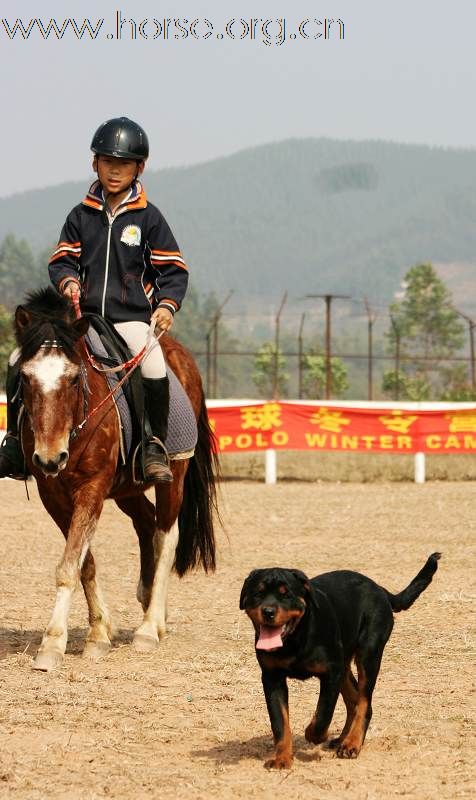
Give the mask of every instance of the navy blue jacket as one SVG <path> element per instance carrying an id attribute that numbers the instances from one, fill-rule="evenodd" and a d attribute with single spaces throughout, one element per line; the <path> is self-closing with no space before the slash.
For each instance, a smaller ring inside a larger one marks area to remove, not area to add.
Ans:
<path id="1" fill-rule="evenodd" d="M 148 202 L 140 181 L 133 182 L 131 195 L 122 202 L 111 221 L 106 213 L 101 184 L 96 180 L 84 200 L 69 213 L 60 235 L 60 240 L 49 261 L 49 275 L 54 286 L 61 292 L 68 280 L 74 278 L 81 283 L 81 307 L 83 311 L 97 313 L 114 322 L 137 320 L 149 323 L 152 310 L 163 305 L 173 312 L 179 309 L 187 288 L 188 270 L 171 230 L 158 208 Z"/>

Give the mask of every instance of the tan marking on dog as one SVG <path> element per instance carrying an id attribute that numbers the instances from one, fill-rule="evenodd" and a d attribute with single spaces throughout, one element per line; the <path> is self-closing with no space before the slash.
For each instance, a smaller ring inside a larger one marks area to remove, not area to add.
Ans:
<path id="1" fill-rule="evenodd" d="M 266 669 L 270 670 L 277 669 L 288 669 L 295 660 L 295 657 L 281 657 L 272 652 L 259 651 L 258 656 L 260 664 Z"/>
<path id="2" fill-rule="evenodd" d="M 304 665 L 305 669 L 315 675 L 324 674 L 328 671 L 328 665 L 325 663 L 315 661 L 317 662 L 306 662 Z"/>
<path id="3" fill-rule="evenodd" d="M 358 663 L 358 682 L 357 701 L 354 707 L 354 712 L 352 721 L 350 725 L 348 733 L 343 737 L 337 753 L 341 756 L 353 758 L 357 757 L 360 752 L 365 738 L 366 730 L 366 716 L 369 706 L 369 702 L 364 693 L 367 681 L 365 671 L 362 666 Z"/>
<path id="4" fill-rule="evenodd" d="M 289 720 L 289 710 L 284 706 L 280 704 L 283 724 L 283 734 L 280 740 L 275 740 L 275 757 L 265 762 L 265 766 L 270 769 L 290 769 L 293 761 L 292 735 Z"/>

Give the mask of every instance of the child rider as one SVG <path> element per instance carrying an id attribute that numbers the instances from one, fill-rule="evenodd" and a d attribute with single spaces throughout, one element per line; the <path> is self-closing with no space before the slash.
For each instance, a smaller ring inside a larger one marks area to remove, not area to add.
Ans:
<path id="1" fill-rule="evenodd" d="M 180 308 L 188 284 L 188 271 L 173 234 L 159 209 L 149 203 L 140 179 L 149 151 L 147 134 L 139 125 L 126 117 L 109 119 L 99 127 L 92 140 L 93 168 L 98 177 L 82 202 L 69 213 L 61 233 L 59 242 L 49 261 L 49 277 L 58 291 L 71 299 L 75 293 L 79 293 L 82 312 L 96 312 L 112 322 L 135 356 L 145 344 L 151 318 L 156 321 L 156 331 L 168 331 L 172 325 L 175 312 Z M 153 435 L 146 443 L 144 456 L 145 478 L 151 481 L 172 481 L 172 475 L 164 442 L 166 438 L 169 400 L 169 384 L 161 346 L 153 348 L 140 365 L 145 393 L 144 403 Z M 9 432 L 0 453 L 0 478 L 18 472 L 19 443 L 16 434 L 16 421 L 10 413 Z"/>

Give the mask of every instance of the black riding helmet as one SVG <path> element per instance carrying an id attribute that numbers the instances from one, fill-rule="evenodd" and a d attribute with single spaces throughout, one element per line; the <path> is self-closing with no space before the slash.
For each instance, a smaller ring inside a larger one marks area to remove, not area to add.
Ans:
<path id="1" fill-rule="evenodd" d="M 121 158 L 134 159 L 138 161 L 147 160 L 149 153 L 149 145 L 147 135 L 141 126 L 125 116 L 108 120 L 98 128 L 93 137 L 91 144 L 91 150 L 97 155 L 106 155 Z"/>

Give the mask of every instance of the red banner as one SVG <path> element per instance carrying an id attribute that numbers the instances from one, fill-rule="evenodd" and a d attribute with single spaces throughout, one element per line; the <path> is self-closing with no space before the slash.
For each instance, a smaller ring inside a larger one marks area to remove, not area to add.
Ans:
<path id="1" fill-rule="evenodd" d="M 415 411 L 410 405 L 379 407 L 369 403 L 350 406 L 330 403 L 326 404 L 289 402 L 223 403 L 212 401 L 208 404 L 208 413 L 221 452 L 245 452 L 270 449 L 319 451 L 324 450 L 384 453 L 413 453 L 417 452 L 447 454 L 476 452 L 476 404 L 425 404 L 415 404 Z M 0 401 L 0 431 L 6 430 L 6 404 Z"/>
<path id="2" fill-rule="evenodd" d="M 271 449 L 280 450 L 324 450 L 390 453 L 474 453 L 476 449 L 476 405 L 443 406 L 428 410 L 405 408 L 397 407 L 352 406 L 306 404 L 287 402 L 269 402 L 235 405 L 217 405 L 209 403 L 208 413 L 221 452 L 241 452 Z"/>

